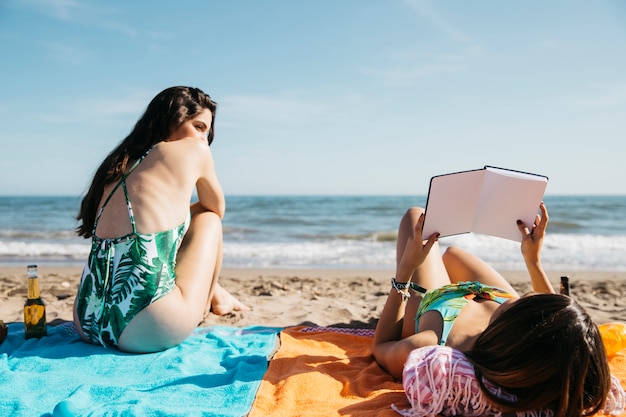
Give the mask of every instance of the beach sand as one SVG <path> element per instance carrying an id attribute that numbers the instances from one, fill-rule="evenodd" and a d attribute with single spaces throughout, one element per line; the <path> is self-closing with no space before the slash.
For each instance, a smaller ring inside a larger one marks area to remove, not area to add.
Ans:
<path id="1" fill-rule="evenodd" d="M 200 326 L 216 325 L 243 326 L 255 325 L 283 327 L 301 325 L 334 326 L 360 328 L 374 328 L 390 288 L 392 270 L 312 269 L 224 269 L 220 277 L 220 284 L 253 310 L 248 312 L 237 312 L 222 316 L 210 315 Z M 569 275 L 571 295 L 584 306 L 598 324 L 617 321 L 626 322 L 626 272 L 547 271 L 552 283 L 558 289 L 560 276 Z M 81 268 L 39 266 L 41 294 L 46 306 L 47 323 L 54 325 L 72 319 L 72 305 L 80 278 Z M 23 322 L 23 306 L 27 293 L 26 267 L 0 267 L 0 319 L 6 323 Z M 500 271 L 520 293 L 529 292 L 531 288 L 525 271 Z"/>

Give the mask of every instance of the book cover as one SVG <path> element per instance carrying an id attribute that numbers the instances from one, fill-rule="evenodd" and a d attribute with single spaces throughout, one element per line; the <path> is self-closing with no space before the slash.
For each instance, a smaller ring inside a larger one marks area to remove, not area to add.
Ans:
<path id="1" fill-rule="evenodd" d="M 426 207 L 426 216 L 422 235 L 424 239 L 437 231 L 441 237 L 473 232 L 517 241 L 521 241 L 521 234 L 516 223 L 519 219 L 529 226 L 533 224 L 548 183 L 548 177 L 541 175 L 490 166 L 484 168 L 435 176 L 431 178 Z"/>

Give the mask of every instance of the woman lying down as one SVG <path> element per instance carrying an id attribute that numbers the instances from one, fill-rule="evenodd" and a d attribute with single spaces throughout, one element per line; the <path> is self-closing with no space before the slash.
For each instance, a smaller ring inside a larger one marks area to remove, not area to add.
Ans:
<path id="1" fill-rule="evenodd" d="M 625 395 L 616 378 L 611 376 L 603 343 L 597 327 L 583 308 L 570 297 L 555 293 L 542 267 L 540 253 L 548 221 L 548 211 L 543 203 L 533 225 L 517 224 L 522 235 L 521 251 L 535 292 L 520 296 L 498 272 L 481 259 L 456 247 L 450 247 L 441 256 L 437 233 L 423 240 L 421 233 L 425 212 L 420 208 L 410 208 L 401 220 L 398 234 L 396 275 L 375 332 L 373 351 L 378 364 L 397 379 L 401 379 L 412 409 L 396 411 L 406 416 L 443 414 L 471 416 L 511 414 L 541 416 L 568 417 L 591 415 L 602 410 L 606 413 L 624 408 Z"/>

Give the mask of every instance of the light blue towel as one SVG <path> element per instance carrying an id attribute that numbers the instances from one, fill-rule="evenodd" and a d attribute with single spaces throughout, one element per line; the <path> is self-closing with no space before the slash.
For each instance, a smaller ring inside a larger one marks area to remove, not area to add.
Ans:
<path id="1" fill-rule="evenodd" d="M 253 327 L 241 328 L 218 326 L 197 329 L 184 343 L 163 352 L 148 354 L 126 354 L 114 349 L 81 342 L 72 323 L 48 328 L 48 336 L 41 339 L 24 339 L 23 323 L 11 323 L 9 327 L 9 335 L 0 348 L 0 416 L 133 416 L 243 416 L 249 412 L 262 378 L 267 369 L 269 357 L 275 349 L 281 328 Z"/>

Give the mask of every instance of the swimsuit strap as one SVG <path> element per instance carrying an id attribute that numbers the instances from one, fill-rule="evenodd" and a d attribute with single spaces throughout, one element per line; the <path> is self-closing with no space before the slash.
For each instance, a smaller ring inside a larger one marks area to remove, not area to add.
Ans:
<path id="1" fill-rule="evenodd" d="M 121 184 L 123 188 L 129 216 L 133 230 L 133 233 L 136 234 L 136 228 L 133 215 L 132 208 L 126 185 L 126 179 L 154 148 L 155 144 L 145 152 L 140 158 L 136 160 L 132 167 L 124 174 L 122 176 L 118 182 L 109 194 L 103 205 L 100 210 L 94 222 L 93 230 L 92 231 L 92 235 L 95 236 L 96 227 L 105 207 L 106 207 L 109 201 Z"/>
<path id="2" fill-rule="evenodd" d="M 129 197 L 125 179 L 125 177 L 122 185 L 124 193 L 129 217 L 133 231 L 133 235 L 136 235 L 137 233 L 135 221 L 132 209 L 132 205 Z"/>
<path id="3" fill-rule="evenodd" d="M 474 282 L 458 282 L 459 288 L 466 291 L 465 297 L 469 299 L 473 299 L 477 298 L 495 301 L 501 304 L 507 300 L 513 298 L 513 295 L 497 287 L 482 284 L 482 283 L 476 281 Z"/>
<path id="4" fill-rule="evenodd" d="M 476 298 L 495 301 L 501 304 L 508 299 L 513 298 L 513 295 L 508 293 L 500 288 L 487 285 L 485 285 L 477 281 L 470 282 L 461 282 L 454 284 L 445 285 L 436 290 L 440 294 L 455 294 L 460 297 L 464 297 L 469 300 L 476 299 Z"/>

